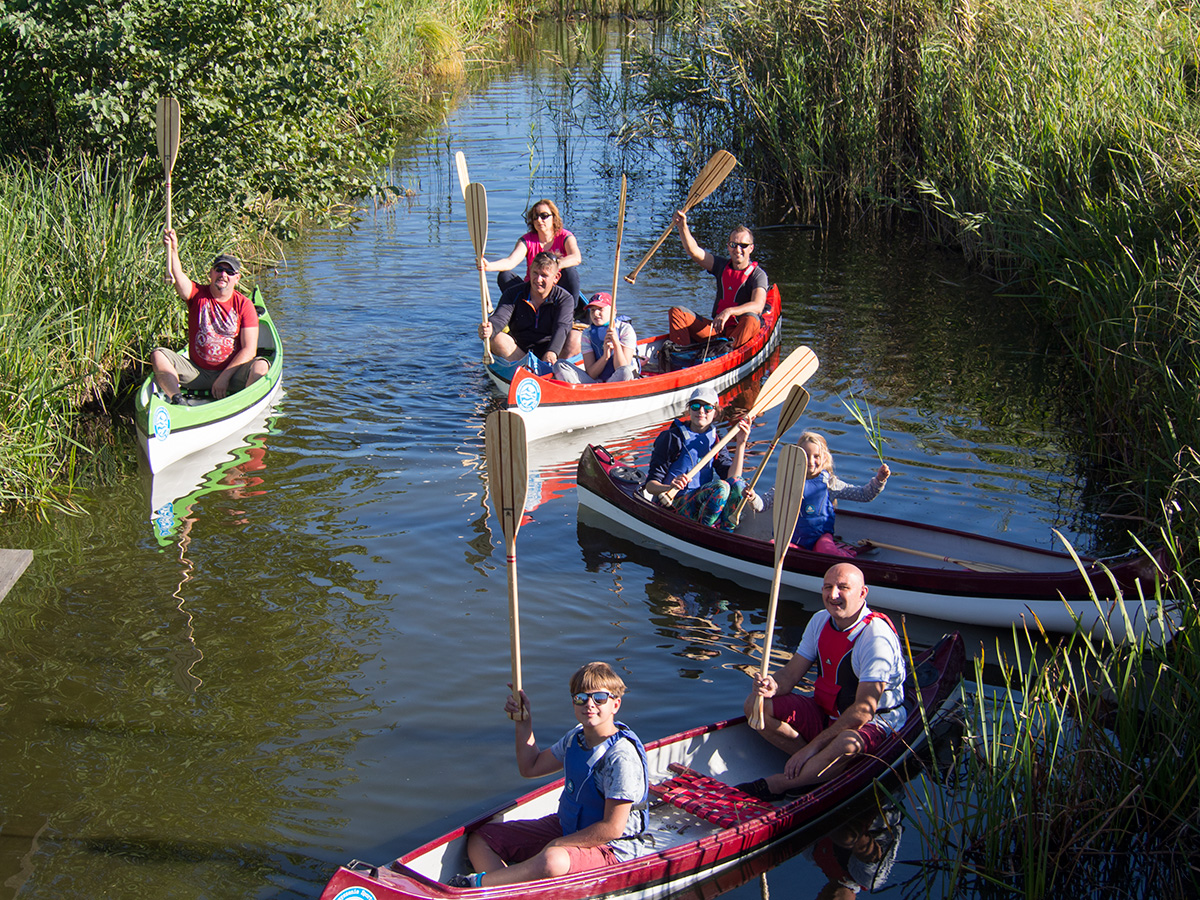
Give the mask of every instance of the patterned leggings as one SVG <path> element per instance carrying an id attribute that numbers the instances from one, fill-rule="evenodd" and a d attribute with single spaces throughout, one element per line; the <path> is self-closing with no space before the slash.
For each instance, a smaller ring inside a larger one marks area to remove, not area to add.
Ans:
<path id="1" fill-rule="evenodd" d="M 681 491 L 675 496 L 672 505 L 677 512 L 706 526 L 719 528 L 724 531 L 733 531 L 732 517 L 745 491 L 746 482 L 740 478 L 730 481 L 714 478 L 713 480 L 692 491 Z"/>

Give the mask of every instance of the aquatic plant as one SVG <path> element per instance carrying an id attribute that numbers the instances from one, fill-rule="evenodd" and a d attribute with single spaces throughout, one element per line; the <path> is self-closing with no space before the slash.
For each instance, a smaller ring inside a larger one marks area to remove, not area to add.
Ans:
<path id="1" fill-rule="evenodd" d="M 1032 620 L 1014 634 L 1016 656 L 997 647 L 995 659 L 980 651 L 975 660 L 975 688 L 967 710 L 966 735 L 944 792 L 923 794 L 924 815 L 913 818 L 921 831 L 927 865 L 922 877 L 929 891 L 941 896 L 999 887 L 1032 898 L 1079 892 L 1090 894 L 1101 883 L 1114 892 L 1145 896 L 1188 896 L 1197 889 L 1194 861 L 1200 851 L 1200 745 L 1196 734 L 1200 713 L 1200 648 L 1197 644 L 1198 613 L 1193 583 L 1173 578 L 1173 590 L 1158 589 L 1153 596 L 1125 597 L 1113 612 L 1119 619 L 1137 613 L 1151 626 L 1133 642 L 1118 642 L 1110 631 L 1091 636 L 1078 632 L 1061 647 Z M 1178 566 L 1183 548 L 1172 533 L 1163 534 Z"/>
<path id="2" fill-rule="evenodd" d="M 838 397 L 841 403 L 863 430 L 868 442 L 876 454 L 881 464 L 885 462 L 883 454 L 884 439 L 882 432 L 870 406 L 865 400 L 861 402 L 851 393 L 847 393 L 848 399 Z"/>

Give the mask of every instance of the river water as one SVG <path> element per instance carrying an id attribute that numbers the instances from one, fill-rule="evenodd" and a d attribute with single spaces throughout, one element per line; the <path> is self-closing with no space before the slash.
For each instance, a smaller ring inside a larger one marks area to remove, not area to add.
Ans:
<path id="1" fill-rule="evenodd" d="M 489 188 L 489 256 L 506 254 L 522 230 L 521 211 L 541 195 L 557 199 L 584 249 L 583 290 L 611 289 L 620 170 L 631 178 L 621 270 L 628 272 L 666 225 L 695 175 L 669 155 L 618 150 L 604 125 L 589 119 L 580 83 L 588 65 L 615 72 L 625 39 L 592 38 L 584 69 L 564 76 L 545 52 L 482 83 L 397 158 L 392 178 L 407 194 L 387 209 L 363 209 L 353 227 L 311 234 L 263 284 L 285 345 L 285 398 L 259 435 L 155 526 L 150 485 L 138 480 L 87 497 L 84 515 L 12 520 L 0 525 L 0 545 L 33 547 L 36 560 L 0 608 L 0 898 L 314 897 L 337 864 L 357 857 L 381 863 L 523 787 L 512 760 L 511 725 L 502 713 L 509 667 L 503 538 L 488 508 L 481 460 L 483 416 L 497 403 L 479 366 L 478 285 L 452 153 L 463 149 L 473 178 Z M 874 510 L 1051 547 L 1058 527 L 1084 552 L 1095 549 L 1096 518 L 1080 511 L 1082 486 L 1057 424 L 1057 374 L 1025 312 L 947 256 L 905 242 L 884 247 L 846 242 L 805 227 L 761 229 L 755 254 L 784 294 L 784 352 L 806 343 L 821 357 L 807 424 L 829 435 L 840 476 L 862 483 L 879 463 L 838 397 L 856 396 L 878 416 L 893 477 Z M 761 630 L 767 592 L 710 577 L 577 520 L 572 471 L 582 436 L 531 448 L 530 512 L 518 538 L 525 678 L 543 742 L 573 722 L 565 690 L 570 671 L 590 658 L 613 661 L 631 688 L 622 715 L 646 740 L 738 712 L 748 683 L 739 668 L 753 661 L 749 632 Z M 659 332 L 673 303 L 708 309 L 714 287 L 670 238 L 633 288 L 621 282 L 617 304 L 643 335 Z M 691 217 L 703 245 L 719 247 L 734 222 L 758 223 L 735 176 Z M 812 897 L 827 880 L 806 852 L 770 872 L 772 889 Z M 819 599 L 785 594 L 778 639 L 793 643 Z M 912 632 L 929 640 L 949 625 L 909 620 Z M 1003 634 L 971 631 L 969 645 L 991 647 Z M 899 851 L 902 860 L 925 854 L 914 834 Z M 768 443 L 776 420 L 768 414 L 754 438 Z M 763 885 L 754 879 L 734 892 L 758 898 Z M 604 439 L 619 444 L 630 436 L 608 428 Z"/>

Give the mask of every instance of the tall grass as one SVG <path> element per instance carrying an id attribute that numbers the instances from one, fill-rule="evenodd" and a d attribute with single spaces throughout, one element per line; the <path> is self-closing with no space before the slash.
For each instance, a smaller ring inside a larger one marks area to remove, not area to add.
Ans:
<path id="1" fill-rule="evenodd" d="M 74 487 L 110 470 L 114 464 L 105 451 L 117 440 L 111 416 L 123 376 L 139 373 L 149 349 L 161 342 L 178 343 L 185 323 L 183 306 L 164 282 L 160 212 L 145 195 L 134 190 L 140 171 L 111 172 L 105 160 L 83 158 L 42 170 L 16 163 L 0 171 L 0 508 L 44 504 L 71 509 Z M 184 249 L 190 260 L 203 259 L 213 247 L 194 240 Z"/>
<path id="2" fill-rule="evenodd" d="M 1196 740 L 1200 709 L 1200 617 L 1190 588 L 1184 587 L 1181 628 L 1170 645 L 1144 637 L 1131 645 L 1118 645 L 1106 634 L 1093 639 L 1078 633 L 1064 648 L 1022 633 L 1025 660 L 1010 658 L 996 648 L 1002 685 L 986 689 L 985 654 L 977 655 L 973 704 L 967 711 L 967 731 L 948 791 L 925 795 L 927 825 L 921 825 L 929 890 L 942 896 L 993 889 L 1032 898 L 1060 895 L 1094 896 L 1102 885 L 1106 896 L 1194 897 L 1200 883 L 1194 860 L 1200 857 L 1200 743 Z M 1161 616 L 1160 597 L 1125 598 L 1129 608 Z M 1166 538 L 1179 554 L 1179 544 L 1169 533 Z"/>

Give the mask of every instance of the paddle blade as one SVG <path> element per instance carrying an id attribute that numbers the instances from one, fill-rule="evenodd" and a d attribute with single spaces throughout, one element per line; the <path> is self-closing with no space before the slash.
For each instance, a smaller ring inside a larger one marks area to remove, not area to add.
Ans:
<path id="1" fill-rule="evenodd" d="M 805 451 L 797 445 L 789 444 L 783 446 L 777 471 L 773 512 L 773 521 L 775 540 L 775 560 L 777 569 L 785 555 L 802 506 L 808 460 Z"/>
<path id="2" fill-rule="evenodd" d="M 455 154 L 455 162 L 461 191 L 465 200 L 467 192 L 467 188 L 470 183 L 468 175 L 467 166 L 464 153 L 458 150 Z"/>
<path id="3" fill-rule="evenodd" d="M 771 374 L 764 383 L 749 413 L 755 417 L 777 405 L 785 399 L 794 385 L 803 385 L 818 369 L 819 361 L 815 353 L 807 347 L 802 346 L 795 349 Z"/>
<path id="4" fill-rule="evenodd" d="M 486 245 L 488 226 L 488 216 L 486 190 L 482 184 L 476 183 L 469 183 L 466 188 L 465 197 L 467 221 L 477 261 L 484 256 Z"/>
<path id="5" fill-rule="evenodd" d="M 716 188 L 720 186 L 737 164 L 736 158 L 726 150 L 718 150 L 710 159 L 695 181 L 682 210 L 686 212 L 710 195 Z"/>
<path id="6" fill-rule="evenodd" d="M 170 97 L 159 98 L 156 108 L 156 139 L 158 154 L 166 172 L 171 173 L 178 153 L 181 137 L 180 108 L 177 99 Z"/>
<path id="7" fill-rule="evenodd" d="M 485 428 L 485 448 L 488 470 L 490 493 L 496 515 L 500 518 L 503 532 L 508 542 L 516 539 L 525 505 L 527 489 L 527 445 L 524 421 L 519 414 L 508 410 L 497 410 L 488 416 Z"/>

